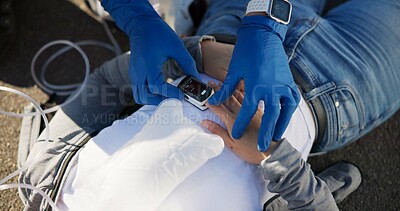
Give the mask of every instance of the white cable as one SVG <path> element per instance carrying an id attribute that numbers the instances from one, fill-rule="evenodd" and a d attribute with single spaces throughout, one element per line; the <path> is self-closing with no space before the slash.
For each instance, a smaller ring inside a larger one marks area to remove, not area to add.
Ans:
<path id="1" fill-rule="evenodd" d="M 77 83 L 78 84 L 60 85 L 52 84 L 48 82 L 45 78 L 46 71 L 50 63 L 63 54 L 72 49 L 74 48 L 70 46 L 66 46 L 56 52 L 50 57 L 47 59 L 41 69 L 40 74 L 40 80 L 36 80 L 37 78 L 35 70 L 33 70 L 33 75 L 35 74 L 34 80 L 46 93 L 51 94 L 55 94 L 59 96 L 68 96 L 73 93 L 75 89 L 76 89 L 83 84 Z M 78 46 L 89 46 L 89 45 L 102 47 L 109 50 L 113 52 L 116 56 L 119 55 L 118 49 L 107 43 L 91 40 L 84 40 L 86 41 L 81 41 L 74 43 Z M 36 67 L 35 62 L 37 61 L 32 61 L 33 63 L 32 67 Z"/>
<path id="2" fill-rule="evenodd" d="M 14 94 L 18 95 L 26 99 L 31 102 L 34 107 L 37 111 L 42 117 L 45 125 L 45 138 L 44 145 L 40 152 L 34 157 L 30 159 L 28 159 L 24 165 L 19 169 L 18 169 L 7 176 L 0 180 L 0 190 L 2 190 L 19 187 L 31 189 L 36 191 L 46 199 L 50 205 L 54 210 L 58 210 L 54 203 L 47 194 L 46 194 L 38 188 L 28 184 L 18 183 L 20 184 L 4 184 L 5 182 L 19 174 L 24 170 L 28 168 L 31 164 L 43 154 L 46 149 L 46 147 L 49 142 L 49 125 L 48 120 L 44 112 L 41 108 L 39 104 L 29 96 L 22 92 L 8 87 L 0 86 L 0 90 L 3 91 L 10 92 Z M 16 117 L 18 115 L 9 115 L 13 113 L 11 113 L 0 110 L 0 114 L 4 114 Z"/>
<path id="3" fill-rule="evenodd" d="M 7 176 L 0 180 L 0 190 L 18 187 L 31 189 L 37 191 L 47 202 L 51 206 L 53 210 L 58 210 L 54 203 L 49 196 L 42 191 L 38 188 L 31 185 L 22 183 L 16 184 L 3 184 L 7 181 L 16 176 L 26 169 L 37 159 L 43 154 L 46 149 L 47 145 L 49 141 L 49 129 L 48 120 L 45 114 L 55 111 L 74 100 L 82 91 L 89 78 L 90 68 L 89 61 L 87 56 L 81 48 L 77 45 L 69 41 L 65 40 L 57 40 L 49 43 L 42 47 L 35 55 L 32 61 L 31 66 L 31 70 L 32 76 L 41 88 L 47 89 L 40 82 L 37 78 L 34 72 L 34 66 L 37 59 L 42 52 L 48 48 L 54 45 L 64 44 L 69 46 L 77 50 L 81 55 L 84 61 L 85 65 L 85 78 L 81 86 L 76 93 L 65 102 L 60 105 L 53 107 L 49 109 L 43 110 L 37 102 L 27 95 L 17 90 L 8 87 L 0 86 L 0 90 L 13 93 L 18 95 L 26 99 L 32 103 L 36 110 L 36 112 L 21 114 L 0 110 L 0 114 L 2 114 L 14 117 L 21 117 L 37 115 L 41 115 L 44 121 L 45 127 L 45 140 L 44 145 L 41 150 L 36 156 L 32 158 L 27 160 L 25 164 L 19 169 L 13 172 Z M 60 55 L 56 55 L 53 59 L 55 58 Z"/>
<path id="4" fill-rule="evenodd" d="M 45 78 L 45 74 L 48 67 L 50 63 L 63 54 L 70 50 L 74 48 L 74 46 L 70 44 L 59 42 L 61 43 L 55 43 L 46 45 L 41 48 L 35 55 L 31 65 L 31 73 L 34 80 L 42 90 L 49 94 L 56 94 L 59 96 L 68 96 L 74 92 L 81 84 L 58 85 L 49 83 Z M 112 45 L 107 43 L 93 40 L 89 40 L 81 41 L 74 43 L 77 46 L 87 46 L 89 45 L 102 47 L 107 49 L 113 52 L 117 56 L 123 53 L 122 51 L 113 35 L 112 34 L 106 21 L 102 20 L 101 22 L 104 29 Z M 67 45 L 67 46 L 59 50 L 46 60 L 40 71 L 40 80 L 37 78 L 35 70 L 36 61 L 37 59 L 43 51 L 52 46 L 58 44 L 63 44 Z M 75 48 L 83 57 L 85 61 L 85 59 L 81 52 L 79 52 L 78 48 Z M 86 68 L 86 73 L 89 72 L 90 74 L 90 67 L 88 71 Z M 75 95 L 79 95 L 79 91 Z M 47 114 L 48 112 L 46 109 L 45 111 Z"/>
<path id="5" fill-rule="evenodd" d="M 45 127 L 45 138 L 44 145 L 40 152 L 35 157 L 28 159 L 23 166 L 2 179 L 0 181 L 0 191 L 3 190 L 13 188 L 24 188 L 33 190 L 40 194 L 47 203 L 51 206 L 53 210 L 59 211 L 56 205 L 48 195 L 39 188 L 29 184 L 20 183 L 16 184 L 3 184 L 26 169 L 37 159 L 44 153 L 49 142 L 49 125 L 46 113 L 54 112 L 76 99 L 76 98 L 83 90 L 89 79 L 90 69 L 89 59 L 84 51 L 79 46 L 93 45 L 105 48 L 113 52 L 117 55 L 121 54 L 122 52 L 117 42 L 113 36 L 106 22 L 102 20 L 102 24 L 112 44 L 112 45 L 102 42 L 90 40 L 82 41 L 74 43 L 67 40 L 58 40 L 48 43 L 41 48 L 39 50 L 34 56 L 31 63 L 31 73 L 33 78 L 37 85 L 47 93 L 52 94 L 54 93 L 63 96 L 70 95 L 73 91 L 75 94 L 67 99 L 64 103 L 45 110 L 43 110 L 37 102 L 27 95 L 20 91 L 8 87 L 0 86 L 0 91 L 10 92 L 26 99 L 32 103 L 37 112 L 33 112 L 21 114 L 0 110 L 0 114 L 2 114 L 14 117 L 23 117 L 28 116 L 41 115 L 44 121 Z M 77 50 L 83 58 L 85 66 L 85 77 L 82 84 L 59 85 L 51 84 L 45 80 L 45 72 L 50 63 L 55 59 L 71 49 Z M 35 69 L 35 65 L 38 58 L 46 49 L 55 45 L 67 45 L 67 46 L 59 50 L 46 60 L 41 70 L 40 79 L 36 76 Z M 78 89 L 75 92 L 74 89 Z"/>
<path id="6" fill-rule="evenodd" d="M 22 92 L 19 91 L 11 88 L 7 87 L 0 86 L 0 90 L 3 91 L 10 92 L 14 94 L 18 95 L 26 99 L 32 103 L 35 108 L 43 118 L 45 126 L 45 145 L 40 153 L 32 159 L 27 160 L 27 162 L 18 170 L 12 173 L 4 178 L 0 180 L 0 185 L 4 183 L 8 180 L 17 175 L 23 170 L 25 169 L 38 158 L 40 154 L 42 154 L 45 148 L 48 143 L 49 137 L 49 133 L 48 120 L 44 112 L 38 103 L 30 97 Z M 18 115 L 9 115 L 12 114 L 16 114 L 14 113 L 6 112 L 2 110 L 0 110 L 0 114 L 3 114 L 16 117 Z"/>
<path id="7" fill-rule="evenodd" d="M 41 53 L 48 48 L 52 46 L 62 44 L 71 46 L 73 48 L 78 51 L 81 55 L 84 61 L 85 65 L 85 76 L 84 80 L 82 84 L 73 96 L 69 97 L 65 102 L 61 104 L 48 109 L 44 110 L 45 113 L 50 113 L 56 111 L 65 105 L 71 102 L 76 99 L 77 96 L 82 92 L 85 85 L 86 85 L 89 78 L 90 71 L 90 67 L 89 60 L 87 56 L 81 48 L 77 45 L 76 44 L 66 40 L 57 40 L 52 42 L 51 42 L 42 47 L 35 55 L 32 61 L 31 66 L 31 73 L 34 80 L 37 84 L 38 86 L 44 90 L 49 93 L 52 93 L 52 90 L 50 90 L 42 84 L 42 83 L 37 77 L 35 71 L 35 65 L 36 61 Z M 27 113 L 20 116 L 26 116 L 37 115 L 37 112 L 33 112 L 31 113 Z"/>
<path id="8" fill-rule="evenodd" d="M 43 191 L 41 189 L 29 184 L 18 183 L 16 184 L 5 184 L 0 186 L 0 191 L 3 190 L 14 188 L 21 188 L 30 189 L 38 192 L 47 202 L 50 206 L 51 206 L 52 210 L 59 211 L 58 207 L 56 205 L 48 195 Z M 45 203 L 44 205 L 46 205 Z"/>

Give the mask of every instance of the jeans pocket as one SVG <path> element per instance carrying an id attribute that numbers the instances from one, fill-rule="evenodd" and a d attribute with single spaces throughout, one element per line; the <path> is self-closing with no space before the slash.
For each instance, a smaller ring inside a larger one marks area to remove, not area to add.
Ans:
<path id="1" fill-rule="evenodd" d="M 337 138 L 335 142 L 341 146 L 335 146 L 337 147 L 344 146 L 341 144 L 345 144 L 353 140 L 358 137 L 363 126 L 363 115 L 361 104 L 358 103 L 357 96 L 350 87 L 342 86 L 337 88 L 334 92 L 329 93 L 333 103 L 334 111 L 336 111 L 336 120 L 337 126 L 334 132 L 338 133 L 335 135 Z M 331 115 L 335 115 L 334 113 Z"/>

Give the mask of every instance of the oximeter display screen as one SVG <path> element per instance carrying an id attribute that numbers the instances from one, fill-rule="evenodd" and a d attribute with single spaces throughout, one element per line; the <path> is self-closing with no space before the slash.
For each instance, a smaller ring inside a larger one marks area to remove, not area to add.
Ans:
<path id="1" fill-rule="evenodd" d="M 198 96 L 207 89 L 207 86 L 192 78 L 188 80 L 188 82 L 184 88 L 187 91 L 193 94 L 194 95 Z"/>
<path id="2" fill-rule="evenodd" d="M 286 1 L 282 0 L 273 0 L 272 8 L 271 12 L 272 16 L 273 16 L 285 22 L 289 21 L 290 9 L 290 3 Z"/>
<path id="3" fill-rule="evenodd" d="M 200 102 L 201 102 L 207 99 L 211 94 L 211 87 L 210 87 L 198 80 L 192 77 L 187 77 L 179 84 L 179 88 L 184 91 L 184 93 L 195 99 Z"/>

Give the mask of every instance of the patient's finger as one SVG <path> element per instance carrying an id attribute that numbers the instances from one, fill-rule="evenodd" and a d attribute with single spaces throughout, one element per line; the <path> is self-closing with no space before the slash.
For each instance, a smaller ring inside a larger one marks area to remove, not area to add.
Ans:
<path id="1" fill-rule="evenodd" d="M 210 105 L 207 101 L 206 103 L 207 107 L 211 109 L 221 120 L 225 125 L 229 131 L 231 131 L 233 126 L 234 121 L 235 119 L 234 114 L 223 105 L 221 104 L 216 106 Z"/>
<path id="2" fill-rule="evenodd" d="M 214 81 L 210 81 L 208 82 L 208 86 L 209 86 L 215 90 L 213 91 L 218 91 L 220 88 L 222 84 L 220 82 L 218 85 L 213 82 Z M 233 113 L 236 113 L 233 110 L 232 111 L 229 105 L 229 102 L 232 97 L 228 98 L 225 102 L 222 103 L 227 109 Z"/>
<path id="3" fill-rule="evenodd" d="M 236 95 L 238 95 L 238 97 L 231 96 L 228 100 L 223 103 L 233 114 L 237 115 L 241 107 L 241 105 L 243 101 L 244 96 L 238 91 L 237 90 L 233 93 L 236 93 Z M 208 85 L 216 91 L 218 91 L 222 84 L 221 83 L 218 85 L 213 82 L 214 81 L 210 81 L 209 80 Z M 241 99 L 241 102 L 238 101 L 237 98 Z M 240 93 L 237 93 L 235 92 L 239 92 Z"/>
<path id="4" fill-rule="evenodd" d="M 244 80 L 241 80 L 238 85 L 237 89 L 242 92 L 244 92 L 245 91 L 244 86 L 245 88 L 244 84 Z"/>
<path id="5" fill-rule="evenodd" d="M 230 137 L 226 129 L 223 128 L 223 127 L 216 123 L 210 120 L 202 120 L 201 123 L 201 125 L 207 129 L 212 133 L 218 135 L 225 141 L 230 139 Z"/>
<path id="6" fill-rule="evenodd" d="M 218 124 L 212 121 L 208 120 L 203 120 L 201 123 L 201 125 L 207 129 L 212 133 L 221 137 L 223 140 L 225 144 L 225 146 L 229 147 L 232 150 L 234 150 L 234 146 L 233 145 L 235 144 L 231 137 L 230 138 L 229 134 L 226 129 L 225 129 Z"/>
<path id="7" fill-rule="evenodd" d="M 244 95 L 241 91 L 237 90 L 236 90 L 233 95 L 235 96 L 235 97 L 241 105 L 242 107 L 244 99 Z M 259 108 L 258 107 L 256 114 L 257 112 L 257 116 L 258 115 L 262 116 L 264 112 Z"/>
<path id="8" fill-rule="evenodd" d="M 242 106 L 244 100 L 244 96 L 243 93 L 237 90 L 234 92 L 234 96 L 238 101 Z"/>
<path id="9" fill-rule="evenodd" d="M 228 100 L 224 102 L 224 104 L 227 108 L 228 109 L 233 113 L 235 118 L 236 118 L 236 117 L 239 112 L 241 108 L 241 103 L 236 99 L 237 98 L 233 96 L 235 95 L 231 96 Z"/>

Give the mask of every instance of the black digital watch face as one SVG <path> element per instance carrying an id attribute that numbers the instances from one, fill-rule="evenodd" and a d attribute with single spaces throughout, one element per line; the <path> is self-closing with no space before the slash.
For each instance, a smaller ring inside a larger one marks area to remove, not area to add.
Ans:
<path id="1" fill-rule="evenodd" d="M 289 2 L 282 0 L 273 0 L 271 11 L 271 15 L 276 18 L 283 21 L 284 22 L 288 22 L 290 17 L 290 14 L 291 6 Z"/>
<path id="2" fill-rule="evenodd" d="M 208 86 L 200 81 L 192 77 L 186 77 L 179 85 L 178 87 L 186 94 L 200 102 L 202 102 L 204 101 L 210 96 L 212 88 Z"/>

